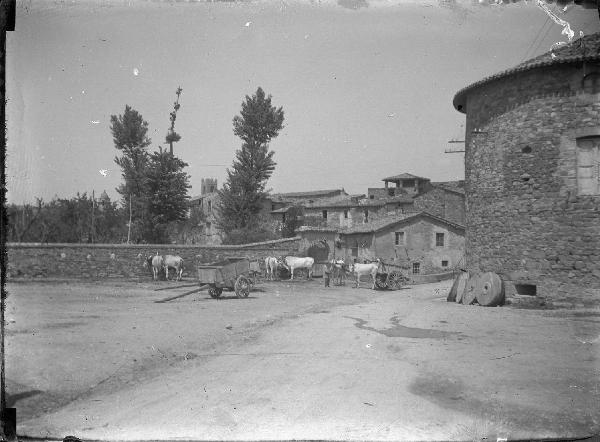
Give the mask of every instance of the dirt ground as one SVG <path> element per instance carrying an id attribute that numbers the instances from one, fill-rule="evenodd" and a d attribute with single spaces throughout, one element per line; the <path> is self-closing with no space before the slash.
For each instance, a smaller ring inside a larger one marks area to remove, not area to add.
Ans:
<path id="1" fill-rule="evenodd" d="M 347 286 L 324 288 L 320 279 L 309 281 L 264 282 L 244 300 L 227 294 L 219 301 L 203 292 L 158 305 L 152 301 L 189 290 L 153 291 L 175 282 L 100 281 L 14 282 L 8 285 L 6 350 L 8 405 L 17 408 L 18 432 L 21 436 L 62 438 L 69 433 L 83 438 L 119 440 L 160 439 L 224 439 L 465 440 L 586 436 L 600 431 L 600 310 L 531 310 L 502 307 L 463 306 L 445 301 L 450 282 L 412 286 L 386 292 Z"/>

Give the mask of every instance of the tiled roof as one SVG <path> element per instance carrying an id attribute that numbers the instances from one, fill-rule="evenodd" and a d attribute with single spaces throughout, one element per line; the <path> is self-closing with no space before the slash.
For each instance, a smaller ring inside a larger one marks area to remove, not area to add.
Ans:
<path id="1" fill-rule="evenodd" d="M 312 231 L 323 232 L 337 232 L 338 228 L 334 227 L 316 226 L 302 226 L 297 229 L 296 228 L 296 232 Z"/>
<path id="2" fill-rule="evenodd" d="M 342 195 L 346 195 L 346 192 L 342 189 L 331 189 L 327 190 L 318 190 L 302 192 L 277 193 L 271 195 L 271 198 L 279 199 L 294 198 L 312 198 L 327 197 L 333 194 L 337 193 Z"/>
<path id="3" fill-rule="evenodd" d="M 406 195 L 400 195 L 392 197 L 380 198 L 379 197 L 379 201 L 381 201 L 386 204 L 390 204 L 405 203 L 409 204 L 414 202 L 414 197 L 416 196 Z"/>
<path id="4" fill-rule="evenodd" d="M 327 198 L 323 198 L 311 201 L 304 201 L 299 204 L 308 209 L 317 209 L 354 207 L 361 206 L 361 202 L 364 201 L 364 195 L 340 195 L 333 197 Z"/>
<path id="5" fill-rule="evenodd" d="M 466 228 L 464 226 L 444 219 L 423 211 L 424 212 L 419 212 L 399 214 L 389 215 L 378 219 L 368 223 L 361 224 L 357 224 L 353 227 L 341 229 L 338 231 L 342 234 L 348 234 L 363 233 L 376 232 L 394 224 L 416 218 L 423 216 L 452 226 L 456 228 L 462 229 Z"/>
<path id="6" fill-rule="evenodd" d="M 450 181 L 448 182 L 432 182 L 431 184 L 435 187 L 443 189 L 452 192 L 458 193 L 462 195 L 465 195 L 464 185 L 464 181 Z"/>
<path id="7" fill-rule="evenodd" d="M 456 109 L 461 112 L 466 112 L 466 98 L 469 92 L 478 87 L 493 81 L 513 74 L 551 65 L 577 63 L 584 61 L 596 61 L 600 60 L 600 33 L 595 33 L 576 40 L 553 51 L 549 51 L 539 56 L 521 63 L 514 67 L 487 77 L 472 84 L 464 88 L 457 92 L 453 100 L 453 104 Z M 551 57 L 553 53 L 556 57 Z"/>
<path id="8" fill-rule="evenodd" d="M 409 173 L 403 173 L 401 174 L 381 179 L 383 180 L 381 181 L 389 181 L 398 180 L 409 179 L 430 180 L 427 178 L 425 178 L 413 175 Z"/>
<path id="9" fill-rule="evenodd" d="M 287 206 L 285 207 L 274 210 L 273 209 L 270 213 L 274 214 L 281 213 L 286 213 L 291 207 L 292 206 Z"/>

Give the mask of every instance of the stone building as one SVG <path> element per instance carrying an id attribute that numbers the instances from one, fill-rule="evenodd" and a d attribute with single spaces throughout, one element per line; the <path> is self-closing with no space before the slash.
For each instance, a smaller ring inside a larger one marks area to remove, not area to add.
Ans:
<path id="1" fill-rule="evenodd" d="M 364 198 L 364 195 L 354 196 L 335 200 L 327 199 L 305 204 L 303 207 L 304 219 L 306 225 L 335 227 L 342 228 L 365 223 L 376 220 L 391 213 L 404 212 L 404 207 L 412 207 L 413 202 L 411 197 L 406 196 L 402 196 L 390 198 L 386 200 L 372 200 Z"/>
<path id="2" fill-rule="evenodd" d="M 452 182 L 448 183 L 431 183 L 430 189 L 426 192 L 415 196 L 413 199 L 413 210 L 420 211 L 425 211 L 442 218 L 464 225 L 465 221 L 465 193 L 464 188 L 458 184 L 461 182 Z"/>
<path id="3" fill-rule="evenodd" d="M 454 108 L 466 114 L 465 165 L 467 215 L 466 222 L 466 256 L 468 269 L 479 271 L 495 271 L 506 281 L 507 294 L 539 295 L 553 301 L 599 302 L 600 295 L 600 34 L 594 34 L 520 64 L 513 68 L 479 81 L 459 91 L 453 99 Z"/>
<path id="4" fill-rule="evenodd" d="M 404 173 L 397 175 L 381 179 L 384 181 L 384 188 L 368 188 L 368 197 L 371 199 L 378 199 L 403 195 L 407 195 L 414 196 L 429 190 L 431 185 L 430 179 L 416 176 L 409 173 Z M 394 186 L 389 185 L 394 183 Z"/>
<path id="5" fill-rule="evenodd" d="M 221 238 L 220 233 L 216 226 L 216 205 L 218 201 L 217 179 L 205 178 L 201 179 L 201 195 L 191 198 L 189 203 L 191 212 L 195 210 L 199 211 L 204 215 L 204 219 L 199 228 L 199 233 L 195 235 L 194 242 L 201 244 L 205 244 L 212 245 L 221 243 Z"/>
<path id="6" fill-rule="evenodd" d="M 343 228 L 304 226 L 297 230 L 302 239 L 300 244 L 323 239 L 330 245 L 331 257 L 343 258 L 347 262 L 369 260 L 380 258 L 387 263 L 391 263 L 404 267 L 407 272 L 415 275 L 441 273 L 455 269 L 464 264 L 464 244 L 465 228 L 461 225 L 435 216 L 426 212 L 389 215 L 367 223 L 357 224 L 351 227 Z"/>

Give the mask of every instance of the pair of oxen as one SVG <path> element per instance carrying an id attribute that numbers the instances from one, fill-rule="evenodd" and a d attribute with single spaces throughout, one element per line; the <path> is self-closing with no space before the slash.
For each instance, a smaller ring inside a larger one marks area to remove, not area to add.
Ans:
<path id="1" fill-rule="evenodd" d="M 372 288 L 375 289 L 375 285 L 376 277 L 381 265 L 381 261 L 378 257 L 376 261 L 368 263 L 354 263 L 346 264 L 344 260 L 340 259 L 333 259 L 330 264 L 332 271 L 332 277 L 335 285 L 343 285 L 348 274 L 354 276 L 355 280 L 355 288 L 360 288 L 360 277 L 366 275 L 370 275 L 372 280 Z"/>
<path id="2" fill-rule="evenodd" d="M 273 281 L 276 277 L 279 266 L 285 268 L 290 272 L 292 281 L 294 278 L 294 271 L 300 269 L 307 269 L 307 277 L 309 280 L 312 276 L 312 270 L 314 263 L 314 259 L 311 257 L 295 257 L 291 256 L 281 257 L 283 256 L 277 257 L 270 256 L 265 258 L 266 278 Z"/>
<path id="3" fill-rule="evenodd" d="M 174 269 L 177 281 L 181 280 L 183 269 L 184 269 L 183 260 L 180 256 L 172 255 L 159 255 L 157 251 L 156 255 L 147 257 L 144 266 L 151 269 L 153 276 L 153 280 L 157 280 L 161 271 L 164 270 L 167 281 L 169 278 L 169 269 Z"/>

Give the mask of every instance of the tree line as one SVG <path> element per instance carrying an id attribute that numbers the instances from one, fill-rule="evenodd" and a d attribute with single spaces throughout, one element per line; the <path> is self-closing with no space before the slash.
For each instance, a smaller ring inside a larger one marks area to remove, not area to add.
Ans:
<path id="1" fill-rule="evenodd" d="M 197 237 L 199 226 L 205 218 L 200 208 L 189 206 L 190 176 L 184 171 L 188 164 L 173 153 L 173 144 L 181 140 L 181 136 L 174 130 L 182 88 L 177 88 L 177 97 L 170 115 L 170 125 L 165 140 L 170 149 L 149 151 L 152 141 L 148 136 L 148 124 L 139 112 L 127 104 L 121 115 L 110 115 L 110 129 L 117 154 L 113 160 L 121 168 L 122 182 L 116 190 L 121 200 L 112 202 L 104 192 L 101 198 L 84 193 L 68 199 L 55 197 L 49 203 L 37 198 L 36 204 L 10 205 L 6 208 L 9 219 L 8 241 L 25 242 L 154 243 L 187 242 Z M 260 241 L 293 235 L 297 217 L 291 215 L 283 226 L 276 226 L 262 206 L 264 199 L 268 195 L 267 182 L 275 169 L 274 153 L 269 147 L 271 140 L 277 137 L 283 127 L 284 115 L 283 108 L 272 106 L 272 98 L 259 87 L 254 95 L 245 97 L 240 113 L 233 118 L 233 132 L 242 142 L 227 173 L 216 207 L 217 226 L 222 233 L 223 243 L 232 244 Z"/>

